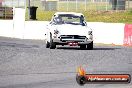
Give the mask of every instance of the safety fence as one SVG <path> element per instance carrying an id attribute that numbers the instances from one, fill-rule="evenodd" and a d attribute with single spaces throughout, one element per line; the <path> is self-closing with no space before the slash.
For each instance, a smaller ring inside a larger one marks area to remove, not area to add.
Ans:
<path id="1" fill-rule="evenodd" d="M 0 7 L 0 19 L 13 19 L 13 8 L 11 7 Z"/>
<path id="2" fill-rule="evenodd" d="M 26 7 L 26 0 L 0 0 L 0 19 L 13 19 L 13 7 L 24 8 Z"/>
<path id="3" fill-rule="evenodd" d="M 102 10 L 106 11 L 111 10 L 131 10 L 132 8 L 132 0 L 41 0 L 41 2 L 38 0 L 32 0 L 31 3 L 31 5 L 34 5 L 39 7 L 43 10 L 50 11 L 83 11 L 96 10 L 94 11 L 98 10 Z"/>

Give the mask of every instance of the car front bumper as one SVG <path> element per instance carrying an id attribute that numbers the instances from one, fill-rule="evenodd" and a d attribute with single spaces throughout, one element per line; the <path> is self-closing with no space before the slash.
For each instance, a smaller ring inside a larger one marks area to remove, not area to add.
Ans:
<path id="1" fill-rule="evenodd" d="M 75 42 L 79 44 L 77 45 L 85 45 L 93 42 L 93 40 L 88 39 L 90 40 L 86 39 L 88 40 L 84 39 L 65 39 L 61 40 L 57 38 L 52 40 L 54 41 L 52 42 L 54 42 L 58 45 L 66 45 L 71 42 Z"/>

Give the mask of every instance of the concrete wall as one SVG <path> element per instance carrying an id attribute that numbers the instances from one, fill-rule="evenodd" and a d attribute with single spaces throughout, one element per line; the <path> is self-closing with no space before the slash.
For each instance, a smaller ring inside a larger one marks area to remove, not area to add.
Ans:
<path id="1" fill-rule="evenodd" d="M 14 32 L 13 37 L 19 38 L 23 38 L 24 37 L 23 33 L 25 28 L 25 9 L 23 8 L 13 8 L 13 15 L 14 13 L 13 18 L 13 25 L 14 23 L 13 29 L 14 31 L 13 34 Z"/>
<path id="2" fill-rule="evenodd" d="M 0 36 L 11 37 L 13 37 L 14 30 L 13 29 L 14 25 L 12 20 L 0 20 Z"/>
<path id="3" fill-rule="evenodd" d="M 45 35 L 46 31 L 45 32 L 46 28 L 46 25 L 49 23 L 46 21 L 25 21 L 25 27 L 24 32 L 23 36 L 24 34 L 24 39 L 45 39 Z"/>
<path id="4" fill-rule="evenodd" d="M 0 20 L 0 36 L 11 37 L 15 38 L 28 39 L 45 39 L 45 30 L 46 30 L 45 28 L 48 23 L 47 21 L 25 21 L 23 25 L 14 25 L 13 27 L 14 22 L 10 20 Z M 87 25 L 93 29 L 94 41 L 94 43 L 99 43 L 112 44 L 123 45 L 124 35 L 124 28 L 125 24 L 119 23 L 110 23 L 94 22 L 88 22 Z M 20 22 L 16 24 L 22 23 Z"/>
<path id="5" fill-rule="evenodd" d="M 123 45 L 124 35 L 124 28 L 125 24 L 121 23 L 108 23 L 94 22 L 88 23 L 90 22 L 87 23 L 89 27 L 90 26 L 93 30 L 94 40 L 95 43 L 99 43 L 112 44 L 112 43 L 118 45 Z"/>

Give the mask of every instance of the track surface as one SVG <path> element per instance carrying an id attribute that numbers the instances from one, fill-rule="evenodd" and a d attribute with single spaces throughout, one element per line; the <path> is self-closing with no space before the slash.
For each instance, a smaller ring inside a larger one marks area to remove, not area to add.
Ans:
<path id="1" fill-rule="evenodd" d="M 83 88 L 77 84 L 75 80 L 76 72 L 77 67 L 81 65 L 86 69 L 87 73 L 124 73 L 131 74 L 132 76 L 132 47 L 115 46 L 109 45 L 94 45 L 94 49 L 92 50 L 80 50 L 79 47 L 67 47 L 58 46 L 58 48 L 54 50 L 47 49 L 46 50 L 44 41 L 40 40 L 25 40 L 6 38 L 0 37 L 0 88 Z M 132 88 L 132 83 L 128 84 L 87 84 L 82 87 L 84 88 Z"/>

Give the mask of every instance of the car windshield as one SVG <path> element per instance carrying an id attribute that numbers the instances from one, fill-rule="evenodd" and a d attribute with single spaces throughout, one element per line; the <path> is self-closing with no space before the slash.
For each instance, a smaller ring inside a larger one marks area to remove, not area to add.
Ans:
<path id="1" fill-rule="evenodd" d="M 55 23 L 58 24 L 70 24 L 79 25 L 83 25 L 84 17 L 83 16 L 79 16 L 68 14 L 64 14 L 66 15 L 60 15 L 54 18 Z"/>

